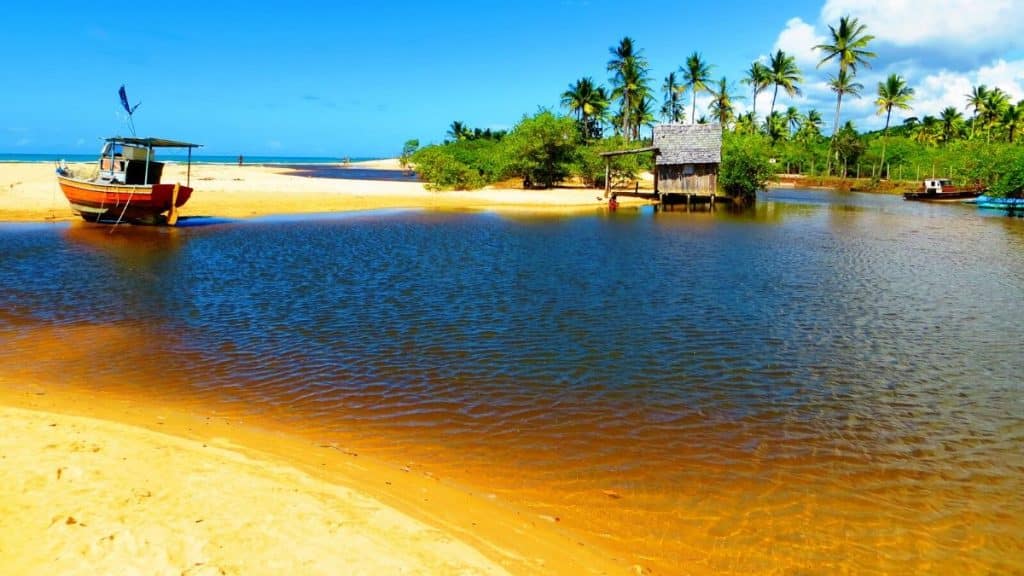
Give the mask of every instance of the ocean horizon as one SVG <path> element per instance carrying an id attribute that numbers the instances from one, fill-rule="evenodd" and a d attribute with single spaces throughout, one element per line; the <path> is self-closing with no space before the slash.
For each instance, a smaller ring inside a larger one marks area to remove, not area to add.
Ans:
<path id="1" fill-rule="evenodd" d="M 0 153 L 0 163 L 24 163 L 57 162 L 62 160 L 73 163 L 82 162 L 93 162 L 97 160 L 98 153 L 80 154 L 43 153 L 35 154 Z M 244 164 L 342 164 L 347 158 L 343 156 L 303 156 L 243 155 Z M 212 155 L 192 154 L 192 162 L 199 164 L 237 164 L 239 155 Z M 185 162 L 188 158 L 187 154 L 173 153 L 157 153 L 158 160 L 169 162 Z M 347 157 L 349 162 L 358 162 L 382 159 L 375 157 L 369 156 Z"/>

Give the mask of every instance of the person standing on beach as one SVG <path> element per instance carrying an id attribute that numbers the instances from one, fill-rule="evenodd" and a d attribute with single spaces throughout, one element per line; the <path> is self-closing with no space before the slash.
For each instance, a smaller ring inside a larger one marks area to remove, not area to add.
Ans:
<path id="1" fill-rule="evenodd" d="M 240 154 L 238 158 L 238 165 L 242 167 L 244 159 L 243 155 Z"/>

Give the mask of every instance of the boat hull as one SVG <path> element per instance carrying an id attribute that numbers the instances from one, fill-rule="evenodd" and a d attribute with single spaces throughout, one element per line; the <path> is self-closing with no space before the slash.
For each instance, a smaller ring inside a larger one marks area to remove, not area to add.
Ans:
<path id="1" fill-rule="evenodd" d="M 978 206 L 982 208 L 1002 209 L 1011 210 L 1020 210 L 1024 211 L 1024 198 L 1016 198 L 981 196 L 973 202 Z"/>
<path id="2" fill-rule="evenodd" d="M 176 184 L 130 185 L 99 183 L 58 176 L 58 182 L 73 211 L 87 221 L 115 221 L 152 222 L 158 221 L 163 213 L 168 212 L 172 206 L 179 208 L 189 200 L 193 189 L 186 186 L 178 186 L 176 197 L 174 191 Z"/>
<path id="3" fill-rule="evenodd" d="M 903 197 L 907 200 L 934 202 L 961 202 L 975 198 L 983 194 L 984 189 L 969 189 L 965 190 L 934 192 L 906 192 Z"/>

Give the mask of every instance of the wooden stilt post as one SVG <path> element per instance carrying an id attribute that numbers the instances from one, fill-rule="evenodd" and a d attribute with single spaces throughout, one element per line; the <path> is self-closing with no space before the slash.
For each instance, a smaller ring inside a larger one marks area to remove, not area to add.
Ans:
<path id="1" fill-rule="evenodd" d="M 610 177 L 610 158 L 606 157 L 605 184 L 605 199 L 607 199 L 610 193 L 611 186 Z"/>
<path id="2" fill-rule="evenodd" d="M 653 170 L 654 182 L 654 193 L 657 194 L 659 193 L 659 179 L 657 163 L 657 157 L 659 152 L 656 148 L 652 155 Z"/>

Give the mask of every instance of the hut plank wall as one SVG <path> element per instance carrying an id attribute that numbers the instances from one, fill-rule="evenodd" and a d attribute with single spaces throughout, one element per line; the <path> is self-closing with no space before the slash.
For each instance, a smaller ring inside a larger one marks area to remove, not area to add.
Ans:
<path id="1" fill-rule="evenodd" d="M 718 168 L 717 164 L 686 164 L 682 165 L 657 165 L 658 190 L 663 193 L 713 194 L 717 187 L 717 178 Z"/>

